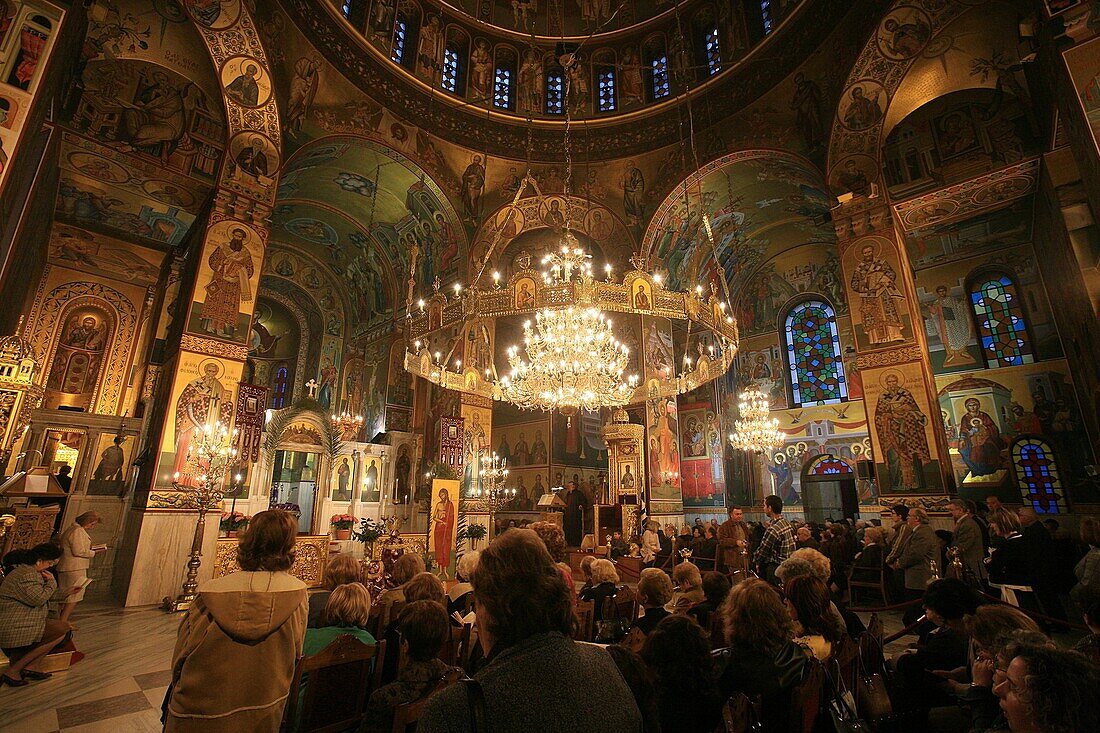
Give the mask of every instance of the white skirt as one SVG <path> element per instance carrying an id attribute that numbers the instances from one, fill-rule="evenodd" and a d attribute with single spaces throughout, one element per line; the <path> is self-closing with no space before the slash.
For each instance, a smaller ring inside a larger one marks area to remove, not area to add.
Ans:
<path id="1" fill-rule="evenodd" d="M 61 598 L 62 603 L 78 602 L 83 600 L 86 588 L 82 588 L 73 595 L 67 595 L 70 590 L 75 586 L 83 584 L 87 577 L 87 570 L 85 569 L 70 571 L 58 571 L 58 594 Z"/>

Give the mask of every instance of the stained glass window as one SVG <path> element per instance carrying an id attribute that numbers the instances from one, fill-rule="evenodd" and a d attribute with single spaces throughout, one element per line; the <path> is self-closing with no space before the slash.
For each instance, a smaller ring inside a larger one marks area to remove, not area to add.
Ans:
<path id="1" fill-rule="evenodd" d="M 350 18 L 352 4 L 353 0 L 345 0 L 342 4 L 342 13 L 345 18 Z"/>
<path id="2" fill-rule="evenodd" d="M 786 317 L 785 330 L 791 383 L 795 405 L 836 403 L 846 400 L 848 396 L 834 309 L 823 301 L 808 301 L 795 306 Z"/>
<path id="3" fill-rule="evenodd" d="M 713 75 L 717 73 L 721 70 L 721 60 L 719 42 L 719 32 L 717 26 L 708 32 L 705 37 L 705 45 L 706 61 L 709 75 Z"/>
<path id="4" fill-rule="evenodd" d="M 512 109 L 512 73 L 510 69 L 501 68 L 497 68 L 495 72 L 494 91 L 493 102 L 496 107 L 507 109 Z"/>
<path id="5" fill-rule="evenodd" d="M 840 475 L 853 473 L 852 468 L 845 461 L 830 454 L 827 454 L 820 457 L 814 462 L 809 471 L 809 475 L 820 476 Z"/>
<path id="6" fill-rule="evenodd" d="M 604 112 L 614 111 L 616 107 L 615 73 L 613 69 L 603 69 L 598 72 L 598 103 L 599 111 Z"/>
<path id="7" fill-rule="evenodd" d="M 1028 437 L 1017 440 L 1012 447 L 1012 459 L 1024 503 L 1033 507 L 1038 513 L 1058 513 L 1063 499 L 1062 488 L 1059 470 L 1055 461 L 1054 453 L 1050 446 L 1040 439 Z"/>
<path id="8" fill-rule="evenodd" d="M 457 90 L 457 86 L 459 66 L 459 54 L 457 50 L 452 48 L 445 48 L 441 82 L 442 88 L 454 94 Z"/>
<path id="9" fill-rule="evenodd" d="M 549 72 L 546 77 L 546 113 L 552 115 L 560 115 L 564 113 L 564 77 L 561 71 L 555 70 Z"/>
<path id="10" fill-rule="evenodd" d="M 662 54 L 651 61 L 652 73 L 652 95 L 653 99 L 661 99 L 668 96 L 670 92 L 669 73 L 667 55 Z"/>
<path id="11" fill-rule="evenodd" d="M 1035 362 L 1030 342 L 1027 334 L 1025 321 L 1016 287 L 1012 280 L 1006 275 L 995 275 L 978 280 L 972 287 L 971 298 L 980 335 L 980 343 L 987 367 L 1012 366 Z"/>
<path id="12" fill-rule="evenodd" d="M 404 18 L 399 17 L 395 19 L 393 41 L 391 53 L 391 60 L 399 64 L 403 62 L 407 28 L 407 24 Z"/>
<path id="13" fill-rule="evenodd" d="M 282 409 L 285 405 L 287 390 L 288 370 L 286 366 L 282 366 L 277 369 L 273 385 L 271 405 L 272 409 Z"/>
<path id="14" fill-rule="evenodd" d="M 773 29 L 770 0 L 761 0 L 760 5 L 762 23 L 765 35 L 770 33 Z"/>

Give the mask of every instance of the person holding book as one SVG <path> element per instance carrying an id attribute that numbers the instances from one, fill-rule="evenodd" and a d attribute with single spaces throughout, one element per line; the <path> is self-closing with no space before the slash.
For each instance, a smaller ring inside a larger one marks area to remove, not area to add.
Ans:
<path id="1" fill-rule="evenodd" d="M 105 545 L 93 545 L 89 533 L 102 519 L 96 511 L 87 511 L 78 516 L 73 524 L 63 532 L 58 540 L 63 554 L 57 565 L 58 577 L 58 586 L 64 593 L 76 587 L 77 591 L 65 597 L 58 618 L 63 622 L 67 622 L 77 603 L 83 600 L 86 588 L 91 582 L 87 576 L 87 572 L 93 557 L 106 549 Z"/>

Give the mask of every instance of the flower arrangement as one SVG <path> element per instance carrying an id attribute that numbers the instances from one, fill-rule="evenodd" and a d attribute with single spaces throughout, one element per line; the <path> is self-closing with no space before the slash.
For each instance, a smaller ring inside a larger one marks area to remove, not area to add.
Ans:
<path id="1" fill-rule="evenodd" d="M 359 528 L 352 533 L 355 539 L 368 545 L 376 541 L 382 537 L 387 533 L 387 527 L 384 522 L 363 518 L 360 522 Z"/>
<path id="2" fill-rule="evenodd" d="M 336 514 L 331 517 L 331 525 L 334 529 L 343 530 L 350 530 L 356 524 L 356 518 L 348 514 Z"/>

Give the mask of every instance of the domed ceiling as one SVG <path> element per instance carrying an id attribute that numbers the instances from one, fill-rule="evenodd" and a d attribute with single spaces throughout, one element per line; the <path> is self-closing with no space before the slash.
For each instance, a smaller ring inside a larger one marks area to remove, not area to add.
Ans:
<path id="1" fill-rule="evenodd" d="M 859 15 L 861 7 L 875 5 L 869 0 L 841 3 L 818 0 L 766 4 L 705 0 L 664 3 L 657 0 L 623 1 L 617 6 L 586 0 L 515 0 L 455 0 L 454 5 L 432 0 L 279 0 L 290 19 L 344 76 L 379 103 L 398 108 L 435 136 L 491 154 L 516 156 L 529 148 L 533 160 L 561 158 L 561 125 L 568 119 L 585 121 L 581 151 L 591 159 L 636 154 L 678 138 L 689 105 L 693 122 L 700 130 L 746 107 L 788 75 L 818 47 L 846 14 Z"/>

